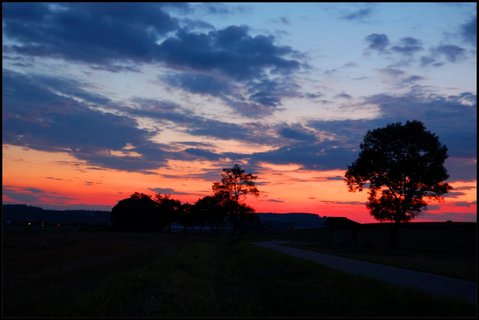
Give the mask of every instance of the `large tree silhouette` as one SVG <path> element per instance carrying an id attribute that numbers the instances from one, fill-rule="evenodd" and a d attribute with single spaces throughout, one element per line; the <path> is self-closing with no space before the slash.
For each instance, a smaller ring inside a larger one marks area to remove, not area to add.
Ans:
<path id="1" fill-rule="evenodd" d="M 233 225 L 235 230 L 239 227 L 241 233 L 243 233 L 243 224 L 254 211 L 253 208 L 249 207 L 242 203 L 247 195 L 259 196 L 259 191 L 255 185 L 254 181 L 258 177 L 250 173 L 246 173 L 237 163 L 231 168 L 223 169 L 221 181 L 214 183 L 212 187 L 214 195 L 217 199 L 223 199 L 219 202 L 221 206 L 227 213 L 229 220 Z"/>
<path id="2" fill-rule="evenodd" d="M 247 174 L 238 164 L 234 164 L 233 168 L 229 168 L 223 169 L 222 177 L 221 182 L 217 182 L 213 184 L 212 188 L 215 195 L 222 195 L 237 202 L 244 199 L 247 194 L 251 194 L 255 196 L 259 196 L 259 192 L 254 182 L 258 177 L 250 173 Z"/>
<path id="3" fill-rule="evenodd" d="M 421 121 L 407 121 L 405 125 L 398 123 L 389 124 L 385 127 L 368 131 L 360 148 L 359 157 L 348 168 L 345 174 L 345 180 L 350 191 L 362 191 L 365 186 L 369 188 L 369 194 L 367 206 L 372 216 L 380 221 L 393 221 L 395 226 L 400 223 L 409 221 L 417 216 L 427 205 L 423 198 L 442 200 L 442 195 L 452 188 L 445 181 L 448 177 L 447 171 L 443 164 L 447 157 L 447 147 L 441 144 L 437 136 L 426 129 Z M 391 237 L 391 245 L 395 246 L 396 226 Z"/>
<path id="4" fill-rule="evenodd" d="M 160 227 L 156 222 L 158 214 L 157 209 L 157 203 L 145 194 L 136 192 L 128 198 L 121 200 L 112 208 L 111 217 L 112 225 L 115 230 L 126 231 L 146 231 L 158 229 Z"/>
<path id="5" fill-rule="evenodd" d="M 151 196 L 141 193 L 136 192 L 128 198 L 121 200 L 112 208 L 111 217 L 112 225 L 115 230 L 126 231 L 158 231 L 163 232 L 166 227 L 171 227 L 171 223 L 178 219 L 179 213 L 183 208 L 181 202 L 175 199 L 171 199 L 169 195 L 156 194 L 153 200 Z"/>

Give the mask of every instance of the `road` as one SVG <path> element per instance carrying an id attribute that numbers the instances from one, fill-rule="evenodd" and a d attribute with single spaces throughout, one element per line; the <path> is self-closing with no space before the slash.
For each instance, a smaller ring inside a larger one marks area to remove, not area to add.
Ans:
<path id="1" fill-rule="evenodd" d="M 277 251 L 300 258 L 310 260 L 329 267 L 337 269 L 344 272 L 364 275 L 403 287 L 413 287 L 431 294 L 436 295 L 450 296 L 465 300 L 476 305 L 477 291 L 477 286 L 476 282 L 457 279 L 449 277 L 426 273 L 358 260 L 325 254 L 313 251 L 280 245 L 285 241 L 272 240 L 267 241 L 255 242 L 255 244 L 261 247 Z"/>

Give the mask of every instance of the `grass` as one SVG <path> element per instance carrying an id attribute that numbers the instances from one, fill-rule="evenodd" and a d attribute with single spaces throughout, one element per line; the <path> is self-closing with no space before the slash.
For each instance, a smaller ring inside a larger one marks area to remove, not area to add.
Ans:
<path id="1" fill-rule="evenodd" d="M 403 268 L 452 277 L 465 280 L 475 281 L 477 272 L 476 267 L 476 258 L 472 256 L 449 253 L 443 253 L 423 251 L 414 251 L 401 249 L 379 248 L 371 248 L 353 247 L 328 245 L 320 242 L 316 243 L 285 242 L 285 245 L 340 256 L 361 260 Z"/>
<path id="2" fill-rule="evenodd" d="M 283 240 L 285 245 L 340 256 L 382 264 L 446 276 L 465 280 L 476 281 L 477 277 L 477 255 L 475 250 L 440 251 L 422 250 L 417 248 L 409 249 L 400 248 L 392 249 L 388 247 L 371 247 L 344 245 L 335 245 L 329 242 L 328 233 L 320 232 L 316 229 L 299 229 L 289 232 L 285 232 L 265 234 L 258 234 L 254 236 L 250 236 L 251 240 L 257 241 L 273 239 Z"/>
<path id="3" fill-rule="evenodd" d="M 344 316 L 416 316 L 441 317 L 475 316 L 475 306 L 458 300 L 430 296 L 412 289 L 403 289 L 368 278 L 346 274 L 306 261 L 257 247 L 246 241 L 238 241 L 230 235 L 146 234 L 102 232 L 27 234 L 29 233 L 3 233 L 3 316 L 66 317 L 110 316 L 189 317 L 234 317 L 302 316 L 319 317 Z"/>

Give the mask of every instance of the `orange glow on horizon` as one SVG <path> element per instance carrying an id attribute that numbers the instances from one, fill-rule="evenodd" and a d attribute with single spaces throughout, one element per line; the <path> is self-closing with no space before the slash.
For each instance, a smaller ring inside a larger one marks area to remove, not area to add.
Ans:
<path id="1" fill-rule="evenodd" d="M 126 198 L 136 191 L 152 195 L 158 190 L 162 191 L 183 202 L 193 203 L 203 196 L 210 195 L 212 183 L 221 180 L 221 169 L 230 165 L 226 158 L 224 163 L 217 163 L 206 161 L 168 161 L 165 167 L 147 173 L 123 171 L 96 167 L 77 159 L 65 152 L 46 152 L 8 145 L 3 145 L 3 187 L 10 192 L 3 195 L 3 202 L 20 203 L 11 194 L 27 194 L 41 190 L 44 194 L 37 195 L 42 203 L 24 203 L 30 205 L 43 206 L 80 205 L 113 207 L 119 200 Z M 368 191 L 349 193 L 343 179 L 344 171 L 340 170 L 318 171 L 306 170 L 297 165 L 277 165 L 261 162 L 256 182 L 261 195 L 257 197 L 248 196 L 245 202 L 259 212 L 275 212 L 279 213 L 296 212 L 316 213 L 322 216 L 344 216 L 356 221 L 364 223 L 376 222 L 370 215 L 365 205 Z M 429 209 L 413 221 L 432 221 L 437 218 L 442 221 L 461 219 L 468 221 L 476 221 L 476 181 L 454 181 L 450 183 L 454 188 L 442 203 L 435 201 L 428 201 Z"/>

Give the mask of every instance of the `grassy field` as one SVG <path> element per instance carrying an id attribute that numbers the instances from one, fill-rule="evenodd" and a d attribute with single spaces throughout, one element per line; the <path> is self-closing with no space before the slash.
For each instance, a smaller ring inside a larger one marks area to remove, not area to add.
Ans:
<path id="1" fill-rule="evenodd" d="M 284 245 L 330 254 L 398 267 L 437 274 L 462 279 L 476 281 L 477 277 L 477 255 L 475 250 L 440 251 L 424 250 L 416 248 L 412 250 L 396 248 L 396 249 L 377 247 L 366 247 L 342 245 L 333 245 L 323 236 L 317 230 L 311 229 L 306 229 L 302 230 L 294 230 L 293 232 L 269 234 L 259 234 L 253 238 L 258 241 L 272 239 L 276 239 L 284 241 Z"/>
<path id="2" fill-rule="evenodd" d="M 244 317 L 291 316 L 329 317 L 334 316 L 380 316 L 471 317 L 476 314 L 475 306 L 457 300 L 432 297 L 411 289 L 402 289 L 372 279 L 345 274 L 322 266 L 257 247 L 246 241 L 238 241 L 232 235 L 148 234 L 102 232 L 49 233 L 3 232 L 3 316 L 65 317 L 82 316 L 140 316 L 215 317 L 240 316 Z"/>
<path id="3" fill-rule="evenodd" d="M 401 249 L 379 248 L 346 247 L 327 245 L 320 243 L 309 243 L 285 242 L 284 244 L 290 246 L 340 256 L 382 264 L 441 275 L 467 280 L 475 281 L 477 273 L 476 266 L 477 264 L 475 256 L 461 255 L 457 255 L 453 253 L 421 252 Z"/>

